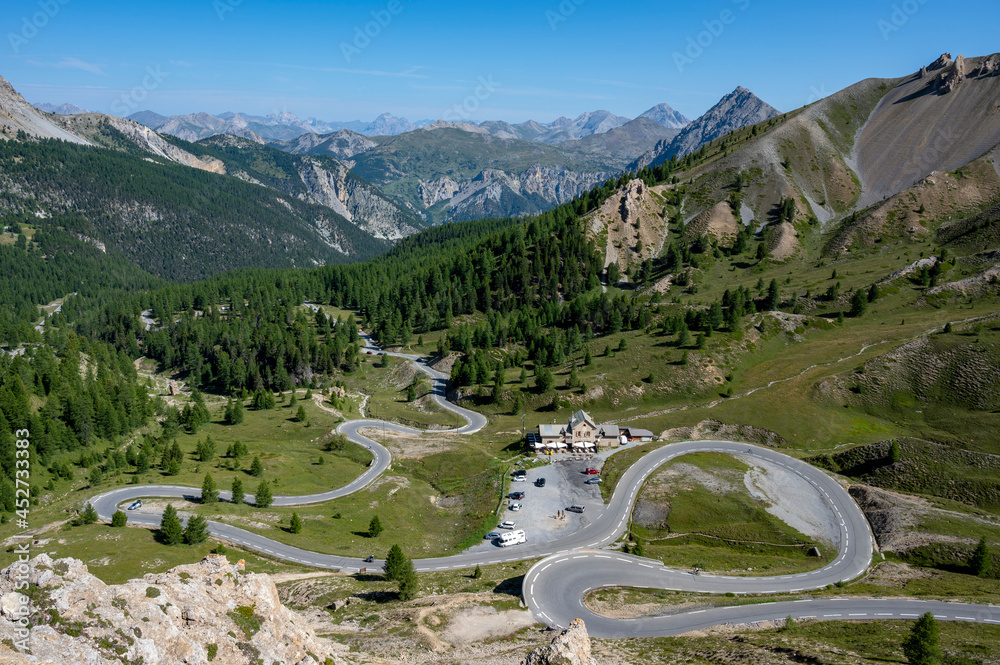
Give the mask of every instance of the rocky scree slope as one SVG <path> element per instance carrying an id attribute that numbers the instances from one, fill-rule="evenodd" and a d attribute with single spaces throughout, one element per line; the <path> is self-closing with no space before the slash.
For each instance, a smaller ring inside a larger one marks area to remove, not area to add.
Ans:
<path id="1" fill-rule="evenodd" d="M 53 138 L 80 144 L 87 145 L 88 141 L 60 127 L 48 117 L 43 115 L 27 102 L 11 85 L 6 79 L 0 76 L 0 138 L 8 139 L 16 137 L 18 131 L 22 131 L 30 136 L 38 138 Z"/>

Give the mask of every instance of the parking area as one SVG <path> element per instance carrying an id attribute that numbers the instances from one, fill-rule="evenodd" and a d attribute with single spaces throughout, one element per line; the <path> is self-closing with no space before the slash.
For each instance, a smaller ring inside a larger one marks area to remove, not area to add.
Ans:
<path id="1" fill-rule="evenodd" d="M 505 510 L 497 522 L 508 520 L 515 522 L 517 529 L 524 529 L 529 544 L 548 542 L 577 530 L 601 516 L 605 508 L 598 485 L 584 483 L 594 475 L 586 475 L 586 468 L 593 466 L 600 468 L 602 460 L 596 459 L 591 460 L 584 456 L 562 455 L 540 458 L 550 463 L 543 466 L 527 470 L 524 482 L 510 482 L 510 492 L 523 492 L 525 496 L 519 500 L 508 499 L 506 504 L 517 503 L 523 504 L 520 511 Z M 499 547 L 485 538 L 482 543 L 473 546 L 467 552 L 492 551 Z M 557 517 L 558 513 L 573 504 L 585 505 L 586 511 L 581 514 L 566 511 L 563 518 Z M 546 478 L 545 487 L 538 487 L 537 483 L 540 478 Z"/>

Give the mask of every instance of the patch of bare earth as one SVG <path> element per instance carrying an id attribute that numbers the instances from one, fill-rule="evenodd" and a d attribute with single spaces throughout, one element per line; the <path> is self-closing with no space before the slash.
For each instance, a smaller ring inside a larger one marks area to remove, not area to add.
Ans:
<path id="1" fill-rule="evenodd" d="M 456 434 L 444 432 L 437 433 L 427 432 L 417 435 L 388 430 L 384 432 L 378 428 L 372 428 L 359 431 L 363 434 L 377 440 L 388 448 L 396 458 L 418 458 L 456 448 L 462 442 L 462 437 Z"/>
<path id="2" fill-rule="evenodd" d="M 925 499 L 864 485 L 852 485 L 848 491 L 861 508 L 869 522 L 880 550 L 899 553 L 908 551 L 921 546 L 936 543 L 952 543 L 973 544 L 972 539 L 921 532 L 917 530 L 919 524 L 930 518 L 955 518 L 984 523 L 995 527 L 995 524 L 969 515 L 934 507 Z"/>
<path id="3" fill-rule="evenodd" d="M 939 574 L 924 568 L 915 568 L 903 563 L 890 562 L 886 561 L 875 564 L 864 578 L 865 582 L 880 586 L 892 588 L 903 588 L 910 580 L 924 579 L 939 576 Z"/>
<path id="4" fill-rule="evenodd" d="M 726 242 L 721 244 L 729 244 L 738 234 L 741 224 L 736 218 L 728 201 L 722 201 L 696 216 L 685 228 L 685 236 L 694 237 L 702 235 L 707 235 Z"/>
<path id="5" fill-rule="evenodd" d="M 800 244 L 798 238 L 798 234 L 793 225 L 788 222 L 783 222 L 780 224 L 769 227 L 767 235 L 767 247 L 770 257 L 777 261 L 783 261 L 792 257 L 798 251 Z"/>
<path id="6" fill-rule="evenodd" d="M 765 429 L 747 425 L 727 424 L 714 420 L 708 419 L 691 426 L 671 428 L 663 431 L 660 435 L 660 440 L 703 440 L 716 438 L 750 442 L 768 446 L 781 446 L 787 443 L 780 435 Z"/>

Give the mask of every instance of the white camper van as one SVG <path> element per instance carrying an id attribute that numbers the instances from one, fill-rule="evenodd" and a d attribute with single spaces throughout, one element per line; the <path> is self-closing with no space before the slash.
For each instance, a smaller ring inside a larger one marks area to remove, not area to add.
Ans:
<path id="1" fill-rule="evenodd" d="M 501 534 L 497 540 L 501 548 L 526 542 L 526 536 L 524 530 L 516 530 L 507 532 Z"/>

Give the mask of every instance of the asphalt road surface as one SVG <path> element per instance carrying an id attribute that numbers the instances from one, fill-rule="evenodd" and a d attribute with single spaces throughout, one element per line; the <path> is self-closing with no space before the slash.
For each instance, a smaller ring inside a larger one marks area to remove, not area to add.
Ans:
<path id="1" fill-rule="evenodd" d="M 821 470 L 770 449 L 727 441 L 691 441 L 663 446 L 643 456 L 622 476 L 605 510 L 599 516 L 552 541 L 529 543 L 490 552 L 474 551 L 451 556 L 414 560 L 419 572 L 464 568 L 543 557 L 525 576 L 522 592 L 526 603 L 537 619 L 552 627 L 566 627 L 573 618 L 583 617 L 592 636 L 609 637 L 672 635 L 719 624 L 746 624 L 788 617 L 836 620 L 894 618 L 911 619 L 929 610 L 943 620 L 961 620 L 1000 624 L 1000 608 L 992 606 L 891 599 L 841 599 L 807 598 L 796 601 L 743 605 L 632 619 L 612 619 L 595 614 L 582 605 L 586 591 L 607 586 L 642 587 L 704 593 L 762 594 L 813 590 L 862 575 L 871 563 L 873 543 L 866 518 L 844 489 Z M 628 519 L 643 483 L 656 468 L 677 457 L 698 451 L 756 455 L 803 477 L 821 496 L 840 528 L 837 559 L 823 568 L 802 574 L 770 577 L 715 576 L 665 568 L 660 562 L 598 549 L 615 542 L 627 529 Z M 230 525 L 209 521 L 209 532 L 214 536 L 278 558 L 309 566 L 351 572 L 366 568 L 379 569 L 383 562 L 366 563 L 359 558 L 324 554 L 296 548 Z M 320 494 L 274 497 L 274 506 L 292 506 L 319 503 L 341 497 L 366 487 L 388 467 L 392 457 L 386 448 L 359 433 L 360 429 L 376 427 L 417 434 L 418 430 L 367 418 L 343 423 L 338 430 L 352 441 L 369 449 L 376 456 L 366 472 L 346 486 Z M 199 500 L 199 488 L 157 485 L 120 487 L 92 498 L 91 502 L 102 519 L 109 520 L 118 507 L 146 497 Z M 409 360 L 432 378 L 434 401 L 468 421 L 457 433 L 474 433 L 486 425 L 486 417 L 446 401 L 446 375 L 430 368 L 420 356 L 392 354 Z M 159 526 L 160 514 L 130 513 L 130 524 L 152 527 Z M 364 334 L 368 351 L 381 352 Z M 229 492 L 222 491 L 219 498 L 229 500 Z"/>

